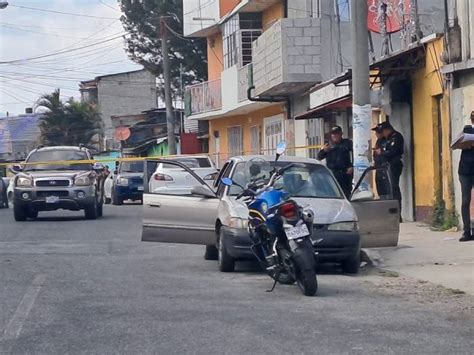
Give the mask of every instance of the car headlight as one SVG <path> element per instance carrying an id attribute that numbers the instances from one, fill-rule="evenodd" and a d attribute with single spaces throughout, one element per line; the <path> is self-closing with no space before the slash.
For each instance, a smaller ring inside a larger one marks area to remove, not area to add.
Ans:
<path id="1" fill-rule="evenodd" d="M 17 181 L 16 182 L 16 186 L 21 187 L 31 187 L 33 184 L 33 180 L 27 177 L 18 177 Z"/>
<path id="2" fill-rule="evenodd" d="M 120 177 L 118 179 L 117 177 L 116 183 L 117 185 L 122 186 L 127 186 L 129 182 L 130 181 L 126 178 Z"/>
<path id="3" fill-rule="evenodd" d="M 358 231 L 358 224 L 359 223 L 351 221 L 353 222 L 341 222 L 332 224 L 328 226 L 328 230 L 331 231 L 347 231 L 345 232 L 353 231 Z"/>
<path id="4" fill-rule="evenodd" d="M 88 186 L 92 184 L 92 180 L 87 176 L 80 176 L 75 178 L 74 183 L 77 186 Z"/>
<path id="5" fill-rule="evenodd" d="M 244 219 L 236 217 L 231 217 L 229 223 L 229 227 L 239 229 L 247 229 L 248 227 L 248 219 Z"/>

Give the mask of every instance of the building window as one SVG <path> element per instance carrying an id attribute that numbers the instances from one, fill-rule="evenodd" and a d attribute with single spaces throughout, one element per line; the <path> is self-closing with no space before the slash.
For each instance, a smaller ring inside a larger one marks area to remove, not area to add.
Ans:
<path id="1" fill-rule="evenodd" d="M 282 114 L 277 116 L 265 118 L 264 122 L 265 124 L 264 132 L 265 134 L 265 142 L 264 140 L 265 148 L 265 154 L 271 155 L 276 153 L 276 147 L 278 143 L 284 139 L 283 118 Z"/>
<path id="2" fill-rule="evenodd" d="M 256 155 L 261 154 L 261 140 L 260 127 L 258 126 L 255 126 L 251 127 L 251 153 Z"/>
<path id="3" fill-rule="evenodd" d="M 341 22 L 346 22 L 350 21 L 351 17 L 350 12 L 350 4 L 349 0 L 336 0 L 334 4 L 335 4 L 335 13 L 338 18 Z"/>
<path id="4" fill-rule="evenodd" d="M 223 28 L 223 46 L 224 68 L 227 69 L 235 65 L 244 66 L 252 62 L 252 43 L 262 34 L 262 13 L 243 13 L 241 14 L 237 14 L 224 23 Z"/>
<path id="5" fill-rule="evenodd" d="M 228 146 L 229 158 L 235 156 L 242 155 L 243 151 L 243 149 L 242 128 L 239 126 L 233 126 L 235 127 L 230 127 L 227 129 L 228 141 Z"/>

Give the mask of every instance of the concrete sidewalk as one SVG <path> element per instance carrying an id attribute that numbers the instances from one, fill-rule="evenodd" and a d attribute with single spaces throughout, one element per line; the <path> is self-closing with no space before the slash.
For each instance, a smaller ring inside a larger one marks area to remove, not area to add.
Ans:
<path id="1" fill-rule="evenodd" d="M 459 289 L 474 296 L 474 241 L 460 243 L 458 240 L 462 234 L 458 232 L 433 232 L 426 226 L 415 223 L 402 223 L 398 248 L 380 248 L 366 250 L 376 266 L 404 275 L 444 286 L 453 289 Z"/>

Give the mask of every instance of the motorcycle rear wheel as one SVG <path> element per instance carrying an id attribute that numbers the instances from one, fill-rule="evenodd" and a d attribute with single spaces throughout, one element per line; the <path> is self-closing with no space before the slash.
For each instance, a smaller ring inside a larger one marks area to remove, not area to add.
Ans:
<path id="1" fill-rule="evenodd" d="M 298 285 L 305 296 L 310 296 L 310 297 L 315 295 L 318 289 L 318 285 L 316 273 L 314 271 L 310 270 L 309 271 L 305 271 L 301 272 L 300 273 L 297 278 L 297 281 Z"/>

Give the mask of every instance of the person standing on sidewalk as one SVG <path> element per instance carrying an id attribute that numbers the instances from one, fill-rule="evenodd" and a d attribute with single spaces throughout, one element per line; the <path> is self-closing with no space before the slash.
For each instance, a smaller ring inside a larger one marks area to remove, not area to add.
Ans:
<path id="1" fill-rule="evenodd" d="M 463 224 L 463 234 L 459 241 L 462 242 L 472 240 L 474 240 L 473 232 L 471 228 L 470 207 L 472 190 L 474 186 L 474 145 L 469 149 L 463 149 L 461 155 L 458 172 L 461 185 L 462 203 L 462 210 L 461 208 Z M 471 125 L 464 126 L 463 133 L 474 134 L 474 111 L 472 111 L 470 117 Z"/>
<path id="2" fill-rule="evenodd" d="M 385 158 L 389 166 L 389 172 L 391 180 L 393 195 L 393 197 L 399 201 L 399 208 L 401 214 L 402 198 L 400 187 L 400 179 L 403 169 L 402 157 L 404 153 L 404 139 L 401 133 L 395 130 L 389 122 L 387 120 L 379 125 L 386 142 L 384 148 L 379 148 L 375 150 L 375 155 Z"/>
<path id="3" fill-rule="evenodd" d="M 317 158 L 320 160 L 326 159 L 327 167 L 331 170 L 342 189 L 346 197 L 349 199 L 352 191 L 353 169 L 353 142 L 349 139 L 343 138 L 343 132 L 341 126 L 335 126 L 330 130 L 331 138 L 331 143 L 327 142 L 319 152 Z"/>
<path id="4" fill-rule="evenodd" d="M 386 167 L 388 164 L 386 159 L 381 155 L 377 155 L 375 152 L 379 149 L 384 150 L 386 145 L 387 141 L 383 135 L 382 130 L 379 124 L 372 129 L 375 133 L 377 140 L 373 149 L 374 150 L 373 159 L 374 163 L 374 167 L 378 169 Z M 382 198 L 391 194 L 390 188 L 388 181 L 387 170 L 381 169 L 383 170 L 376 170 L 375 175 L 375 179 L 377 192 L 380 198 Z"/>

